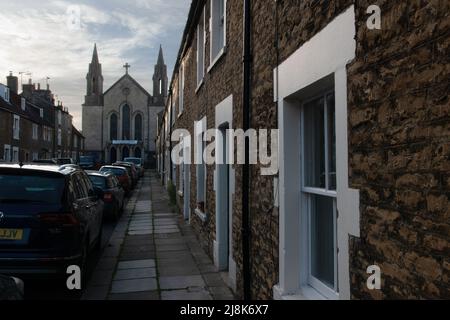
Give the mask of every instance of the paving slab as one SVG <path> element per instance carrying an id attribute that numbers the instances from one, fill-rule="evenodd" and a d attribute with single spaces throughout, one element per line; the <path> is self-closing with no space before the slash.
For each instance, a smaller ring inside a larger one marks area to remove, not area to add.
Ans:
<path id="1" fill-rule="evenodd" d="M 138 279 L 122 280 L 112 281 L 111 294 L 120 293 L 140 292 L 147 291 L 152 291 L 157 290 L 157 282 L 155 278 L 148 278 L 144 279 Z"/>
<path id="2" fill-rule="evenodd" d="M 193 275 L 191 276 L 178 276 L 160 277 L 159 279 L 160 287 L 162 290 L 173 289 L 182 289 L 190 287 L 204 287 L 205 283 L 203 279 L 200 275 Z"/>
<path id="3" fill-rule="evenodd" d="M 145 291 L 141 292 L 124 293 L 120 294 L 113 294 L 109 295 L 108 300 L 129 300 L 138 301 L 145 300 L 143 301 L 154 300 L 159 300 L 159 295 L 158 291 Z"/>
<path id="4" fill-rule="evenodd" d="M 212 300 L 212 298 L 210 294 L 207 290 L 203 289 L 204 290 L 198 291 L 180 290 L 162 291 L 161 294 L 161 300 L 178 300 L 176 301 L 185 300 Z"/>
<path id="5" fill-rule="evenodd" d="M 149 268 L 154 268 L 155 266 L 155 260 L 153 259 L 145 259 L 143 260 L 136 260 L 123 262 L 119 262 L 119 263 L 117 267 L 118 270 L 129 269 Z"/>
<path id="6" fill-rule="evenodd" d="M 156 277 L 156 269 L 154 268 L 140 268 L 138 269 L 132 269 L 118 270 L 114 276 L 114 280 L 139 279 L 146 278 L 152 278 Z"/>

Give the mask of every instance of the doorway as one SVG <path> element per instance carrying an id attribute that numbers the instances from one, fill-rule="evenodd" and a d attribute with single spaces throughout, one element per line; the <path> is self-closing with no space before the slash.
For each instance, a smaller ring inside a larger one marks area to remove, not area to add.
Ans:
<path id="1" fill-rule="evenodd" d="M 126 157 L 127 159 L 130 155 L 130 151 L 128 147 L 123 147 L 122 154 L 123 161 Z"/>
<path id="2" fill-rule="evenodd" d="M 117 151 L 115 147 L 112 147 L 110 151 L 110 163 L 115 163 L 117 160 Z"/>
<path id="3" fill-rule="evenodd" d="M 219 136 L 217 140 L 218 144 L 217 148 L 218 154 L 218 162 L 216 167 L 218 180 L 216 198 L 217 196 L 216 211 L 216 229 L 217 237 L 216 239 L 218 248 L 217 261 L 219 270 L 224 271 L 229 271 L 230 243 L 230 229 L 230 167 L 228 159 L 229 154 L 228 150 L 229 146 L 229 140 L 227 135 L 228 123 L 226 125 L 219 127 Z"/>

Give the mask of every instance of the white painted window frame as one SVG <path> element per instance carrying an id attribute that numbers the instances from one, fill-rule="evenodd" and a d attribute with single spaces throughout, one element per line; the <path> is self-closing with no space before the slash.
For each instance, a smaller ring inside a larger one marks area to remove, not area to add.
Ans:
<path id="1" fill-rule="evenodd" d="M 209 22 L 210 42 L 210 63 L 207 72 L 209 73 L 221 58 L 226 52 L 227 30 L 226 32 L 227 26 L 227 0 L 210 0 L 210 18 Z M 214 4 L 218 1 L 223 1 L 224 6 L 223 27 L 223 43 L 221 47 L 216 54 L 213 53 L 214 45 L 217 40 L 217 36 L 218 30 L 215 28 L 217 27 L 216 22 L 216 18 L 217 20 Z"/>
<path id="2" fill-rule="evenodd" d="M 196 139 L 196 143 L 194 143 L 194 153 L 198 159 L 202 159 L 202 164 L 195 164 L 196 180 L 196 202 L 195 213 L 204 223 L 207 219 L 206 205 L 207 203 L 207 167 L 203 160 L 204 146 L 203 136 L 207 128 L 206 117 L 205 117 L 195 123 L 195 130 L 194 139 Z M 199 209 L 197 205 L 201 199 L 199 195 L 200 184 L 203 184 L 203 194 L 202 194 L 205 206 L 205 212 L 203 212 Z M 201 182 L 198 177 L 199 175 L 199 170 L 200 166 L 203 166 L 204 172 L 204 178 Z"/>
<path id="3" fill-rule="evenodd" d="M 38 140 L 39 134 L 39 128 L 38 124 L 33 123 L 32 126 L 32 139 L 34 140 Z"/>
<path id="4" fill-rule="evenodd" d="M 278 105 L 279 149 L 280 168 L 279 179 L 280 186 L 279 199 L 279 283 L 273 287 L 274 299 L 328 299 L 307 284 L 307 257 L 307 246 L 300 241 L 300 233 L 306 232 L 303 228 L 309 224 L 300 218 L 301 206 L 299 185 L 301 181 L 299 163 L 301 163 L 301 144 L 299 108 L 298 101 L 292 100 L 293 95 L 300 93 L 320 80 L 332 75 L 334 79 L 336 126 L 336 145 L 340 147 L 336 151 L 337 206 L 339 214 L 337 221 L 338 263 L 339 270 L 338 277 L 339 292 L 335 298 L 345 300 L 350 298 L 349 247 L 349 235 L 359 237 L 359 191 L 349 188 L 348 180 L 347 85 L 347 72 L 346 67 L 355 57 L 356 48 L 355 11 L 353 4 L 347 10 L 334 19 L 321 31 L 296 51 L 274 70 L 274 85 L 275 101 Z"/>
<path id="5" fill-rule="evenodd" d="M 17 147 L 12 147 L 12 155 L 11 159 L 13 163 L 19 162 L 20 155 L 19 148 Z M 17 157 L 14 156 L 17 155 Z"/>
<path id="6" fill-rule="evenodd" d="M 12 146 L 4 144 L 6 145 L 4 145 L 4 150 L 3 157 L 5 162 L 11 162 L 11 147 Z"/>
<path id="7" fill-rule="evenodd" d="M 206 44 L 206 11 L 204 6 L 203 10 L 201 18 L 200 16 L 200 21 L 197 27 L 197 86 L 196 91 L 197 93 L 204 82 L 205 70 L 205 66 Z M 201 30 L 201 26 L 203 26 L 203 31 Z M 199 56 L 201 52 L 201 57 Z M 200 34 L 202 37 L 201 39 Z"/>
<path id="8" fill-rule="evenodd" d="M 16 140 L 20 140 L 20 116 L 16 115 L 14 115 L 13 118 L 13 139 Z"/>
<path id="9" fill-rule="evenodd" d="M 59 127 L 58 129 L 58 133 L 57 140 L 58 146 L 61 146 L 62 144 L 62 131 Z"/>
<path id="10" fill-rule="evenodd" d="M 324 145 L 325 167 L 325 188 L 313 187 L 306 186 L 305 172 L 307 172 L 305 156 L 305 120 L 304 109 L 306 104 L 321 97 L 324 97 L 324 117 L 327 118 L 327 102 L 326 98 L 330 93 L 334 93 L 334 90 L 329 90 L 325 87 L 321 93 L 310 98 L 302 102 L 300 113 L 301 118 L 300 123 L 300 142 L 301 140 L 300 153 L 301 165 L 300 172 L 301 190 L 300 203 L 302 217 L 300 219 L 307 222 L 305 228 L 301 226 L 302 233 L 301 240 L 307 248 L 307 255 L 303 255 L 307 261 L 307 284 L 328 299 L 338 299 L 338 279 L 337 240 L 334 236 L 334 245 L 335 250 L 334 265 L 334 273 L 335 285 L 333 289 L 329 287 L 312 275 L 312 255 L 311 230 L 312 226 L 311 217 L 311 197 L 315 195 L 333 198 L 333 228 L 337 235 L 337 206 L 336 204 L 337 192 L 329 189 L 329 173 L 328 136 L 328 127 L 325 119 L 321 119 L 324 121 Z"/>
<path id="11" fill-rule="evenodd" d="M 179 76 L 178 81 L 179 79 L 178 88 L 179 93 L 178 100 L 179 104 L 178 113 L 178 117 L 181 116 L 184 110 L 184 98 L 185 78 L 185 65 L 184 60 L 182 60 L 179 70 Z"/>

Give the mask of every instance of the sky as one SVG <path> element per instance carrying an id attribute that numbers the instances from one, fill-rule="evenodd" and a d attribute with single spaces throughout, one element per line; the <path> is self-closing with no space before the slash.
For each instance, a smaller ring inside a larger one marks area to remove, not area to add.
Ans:
<path id="1" fill-rule="evenodd" d="M 81 130 L 81 108 L 86 91 L 86 75 L 91 61 L 94 43 L 97 43 L 99 58 L 103 71 L 105 91 L 126 72 L 123 66 L 127 61 L 131 66 L 129 73 L 152 94 L 152 78 L 160 45 L 162 45 L 170 82 L 191 0 L 72 0 L 53 0 L 47 1 L 25 0 L 0 0 L 0 41 L 2 45 L 0 51 L 0 83 L 6 83 L 6 77 L 11 70 L 19 79 L 19 84 L 28 82 L 30 75 L 24 74 L 20 77 L 19 72 L 30 73 L 33 83 L 41 83 L 41 88 L 45 87 L 47 76 L 52 91 L 73 116 L 75 126 Z"/>

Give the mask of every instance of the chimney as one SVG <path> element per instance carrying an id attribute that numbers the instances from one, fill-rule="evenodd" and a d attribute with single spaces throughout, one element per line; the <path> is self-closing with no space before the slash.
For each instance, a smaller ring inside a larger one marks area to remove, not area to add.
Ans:
<path id="1" fill-rule="evenodd" d="M 38 90 L 41 90 L 40 83 L 38 83 Z"/>
<path id="2" fill-rule="evenodd" d="M 23 84 L 22 87 L 22 94 L 25 98 L 30 99 L 31 99 L 32 96 L 35 89 L 34 85 L 32 83 L 32 79 L 30 78 L 28 82 L 28 84 Z"/>
<path id="3" fill-rule="evenodd" d="M 17 94 L 18 92 L 18 77 L 13 76 L 13 74 L 11 71 L 9 75 L 7 78 L 7 85 L 10 89 L 13 92 Z"/>

